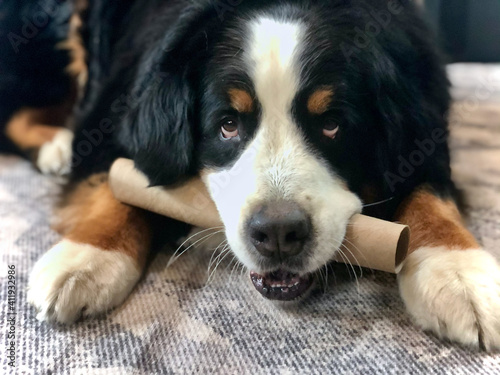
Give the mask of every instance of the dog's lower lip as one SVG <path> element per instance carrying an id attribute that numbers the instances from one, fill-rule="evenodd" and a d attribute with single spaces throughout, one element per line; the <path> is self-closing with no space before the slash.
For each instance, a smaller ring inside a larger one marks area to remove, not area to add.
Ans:
<path id="1" fill-rule="evenodd" d="M 256 290 L 265 297 L 272 300 L 289 301 L 296 299 L 309 290 L 313 282 L 313 279 L 311 275 L 307 275 L 301 276 L 284 271 L 280 270 L 261 275 L 253 271 L 250 272 L 250 277 Z"/>

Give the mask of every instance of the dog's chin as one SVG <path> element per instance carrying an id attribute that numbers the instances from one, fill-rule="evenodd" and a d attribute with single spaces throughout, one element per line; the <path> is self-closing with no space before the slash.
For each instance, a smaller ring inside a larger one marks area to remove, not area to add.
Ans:
<path id="1" fill-rule="evenodd" d="M 296 301 L 305 298 L 313 287 L 315 282 L 315 278 L 313 274 L 300 275 L 279 269 L 275 271 L 261 274 L 254 271 L 250 271 L 250 278 L 256 290 L 264 297 L 270 300 L 279 301 Z"/>

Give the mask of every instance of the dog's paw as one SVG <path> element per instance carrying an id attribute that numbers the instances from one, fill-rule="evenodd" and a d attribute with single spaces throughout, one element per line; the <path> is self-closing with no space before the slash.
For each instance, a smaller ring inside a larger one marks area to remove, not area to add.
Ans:
<path id="1" fill-rule="evenodd" d="M 67 324 L 73 322 L 81 316 L 91 316 L 107 311 L 123 302 L 129 294 L 140 277 L 140 271 L 131 257 L 119 252 L 101 250 L 90 245 L 77 243 L 67 240 L 63 240 L 42 256 L 37 262 L 30 276 L 28 294 L 28 301 L 36 307 L 38 311 L 37 319 L 44 321 L 54 321 Z"/>
<path id="2" fill-rule="evenodd" d="M 492 351 L 500 349 L 500 268 L 492 255 L 483 250 L 450 250 L 442 248 L 422 248 L 416 251 L 409 256 L 398 275 L 400 290 L 403 299 L 409 312 L 419 326 L 426 330 L 434 332 L 438 337 L 448 339 L 466 345 Z"/>
<path id="3" fill-rule="evenodd" d="M 52 174 L 60 176 L 68 174 L 71 170 L 72 148 L 72 144 L 74 135 L 73 132 L 67 129 L 61 129 L 56 134 L 52 140 L 42 145 L 38 153 L 38 156 L 36 164 L 40 171 L 45 174 Z"/>

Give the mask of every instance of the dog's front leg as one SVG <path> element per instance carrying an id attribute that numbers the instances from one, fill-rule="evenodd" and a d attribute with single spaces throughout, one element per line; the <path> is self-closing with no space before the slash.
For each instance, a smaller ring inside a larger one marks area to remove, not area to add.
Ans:
<path id="1" fill-rule="evenodd" d="M 38 309 L 37 319 L 69 323 L 75 321 L 80 315 L 89 316 L 104 312 L 122 303 L 129 294 L 139 279 L 145 266 L 151 240 L 151 233 L 145 211 L 118 202 L 113 196 L 108 185 L 106 175 L 97 175 L 79 184 L 69 196 L 59 215 L 59 228 L 64 238 L 38 260 L 31 274 L 29 282 L 28 300 Z"/>
<path id="2" fill-rule="evenodd" d="M 433 332 L 440 337 L 452 340 L 465 345 L 477 347 L 487 350 L 495 350 L 500 348 L 500 268 L 494 257 L 480 247 L 474 238 L 463 225 L 458 209 L 452 200 L 441 199 L 429 189 L 421 188 L 403 203 L 399 209 L 396 219 L 410 226 L 412 233 L 410 248 L 411 254 L 398 270 L 400 292 L 409 312 L 420 327 Z"/>

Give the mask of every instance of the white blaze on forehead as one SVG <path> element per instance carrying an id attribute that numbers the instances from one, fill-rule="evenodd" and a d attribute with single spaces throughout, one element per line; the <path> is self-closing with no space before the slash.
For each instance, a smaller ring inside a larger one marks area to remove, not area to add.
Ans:
<path id="1" fill-rule="evenodd" d="M 285 22 L 267 18 L 262 18 L 250 23 L 250 43 L 247 53 L 248 62 L 257 98 L 262 108 L 262 112 L 258 131 L 250 146 L 257 150 L 252 166 L 258 176 L 258 189 L 261 195 L 263 190 L 277 198 L 291 198 L 287 193 L 294 189 L 293 185 L 294 179 L 288 177 L 294 173 L 293 168 L 298 166 L 293 160 L 300 159 L 305 150 L 305 144 L 299 129 L 292 116 L 292 102 L 296 95 L 299 85 L 299 66 L 300 46 L 304 32 L 304 27 L 301 23 L 294 21 Z"/>
<path id="2" fill-rule="evenodd" d="M 293 99 L 296 93 L 299 79 L 296 64 L 297 55 L 302 33 L 302 26 L 295 22 L 284 22 L 266 18 L 262 18 L 253 22 L 250 26 L 251 41 L 248 56 L 251 65 L 252 77 L 256 93 L 264 112 L 289 110 Z"/>

